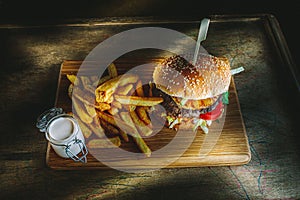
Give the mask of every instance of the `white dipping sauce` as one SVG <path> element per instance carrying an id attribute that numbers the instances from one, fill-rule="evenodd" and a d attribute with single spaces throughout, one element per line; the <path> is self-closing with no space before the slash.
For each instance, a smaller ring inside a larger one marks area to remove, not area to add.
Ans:
<path id="1" fill-rule="evenodd" d="M 57 119 L 51 123 L 50 128 L 49 126 L 49 131 L 50 137 L 54 139 L 55 140 L 62 140 L 66 139 L 70 136 L 71 136 L 74 131 L 74 125 L 72 121 L 70 119 L 66 118 L 59 118 Z"/>

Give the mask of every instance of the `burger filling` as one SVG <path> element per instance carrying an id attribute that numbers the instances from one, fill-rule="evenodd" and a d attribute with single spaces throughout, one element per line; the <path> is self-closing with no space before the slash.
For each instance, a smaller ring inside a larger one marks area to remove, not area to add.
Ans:
<path id="1" fill-rule="evenodd" d="M 221 96 L 216 96 L 216 97 L 204 99 L 199 100 L 187 99 L 176 97 L 172 97 L 175 102 L 183 108 L 188 109 L 197 110 L 209 107 L 215 103 L 218 99 Z"/>
<path id="2" fill-rule="evenodd" d="M 184 99 L 177 97 L 172 97 L 158 89 L 154 89 L 154 95 L 164 98 L 164 101 L 160 104 L 165 108 L 166 112 L 162 117 L 166 117 L 167 121 L 167 126 L 172 129 L 178 127 L 180 123 L 188 123 L 192 122 L 194 131 L 199 127 L 205 132 L 203 133 L 208 133 L 208 126 L 211 126 L 212 121 L 216 120 L 221 117 L 224 110 L 224 104 L 228 104 L 228 92 L 222 94 L 212 98 L 201 100 Z"/>

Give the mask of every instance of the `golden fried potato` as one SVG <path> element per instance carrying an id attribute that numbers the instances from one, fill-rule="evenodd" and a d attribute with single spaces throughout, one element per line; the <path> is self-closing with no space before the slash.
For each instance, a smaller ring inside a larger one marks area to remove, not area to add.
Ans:
<path id="1" fill-rule="evenodd" d="M 122 137 L 125 142 L 128 142 L 129 141 L 129 137 L 128 136 L 123 130 L 119 129 L 120 133 L 119 131 L 121 137 Z M 120 118 L 120 117 L 119 113 L 116 113 L 115 116 L 119 118 Z"/>
<path id="2" fill-rule="evenodd" d="M 120 87 L 119 86 L 116 92 L 117 94 L 122 95 L 126 95 L 130 92 L 133 87 L 133 84 L 127 84 L 127 85 Z"/>
<path id="3" fill-rule="evenodd" d="M 133 127 L 134 127 L 134 132 L 131 132 L 131 134 L 133 138 L 134 141 L 140 150 L 148 157 L 150 157 L 152 152 L 151 151 L 151 150 L 140 135 L 139 134 L 131 117 L 129 113 L 127 112 L 121 112 L 120 115 L 121 117 L 125 122 Z"/>
<path id="4" fill-rule="evenodd" d="M 115 107 L 112 107 L 108 110 L 106 111 L 108 112 L 112 115 L 116 115 L 119 111 L 119 109 Z"/>
<path id="5" fill-rule="evenodd" d="M 70 84 L 68 88 L 68 95 L 71 99 L 72 97 L 73 89 L 74 85 L 72 84 Z"/>
<path id="6" fill-rule="evenodd" d="M 98 138 L 102 138 L 106 137 L 105 134 L 105 132 L 103 128 L 101 127 L 99 118 L 98 117 L 94 117 L 93 120 L 93 122 L 89 124 L 87 124 L 88 128 L 93 131 L 91 132 L 94 133 Z"/>
<path id="7" fill-rule="evenodd" d="M 113 64 L 115 63 L 111 63 L 108 67 L 108 72 L 111 78 L 114 78 L 118 76 L 117 70 L 115 65 Z"/>
<path id="8" fill-rule="evenodd" d="M 159 97 L 148 97 L 132 96 L 128 96 L 114 95 L 115 99 L 121 103 L 122 104 L 130 105 L 141 106 L 153 106 L 158 104 L 162 102 L 163 102 L 163 98 Z"/>
<path id="9" fill-rule="evenodd" d="M 82 133 L 83 133 L 83 134 L 85 138 L 89 138 L 92 134 L 92 132 L 85 124 L 80 121 L 82 120 L 77 120 L 78 123 Z"/>
<path id="10" fill-rule="evenodd" d="M 90 123 L 94 120 L 93 119 L 87 112 L 85 108 L 85 107 L 82 102 L 80 102 L 77 98 L 73 98 L 72 100 L 73 106 L 77 115 L 80 119 L 81 120 L 86 123 Z"/>
<path id="11" fill-rule="evenodd" d="M 122 104 L 121 103 L 117 101 L 113 101 L 111 104 L 111 106 L 119 109 L 122 109 Z"/>
<path id="12" fill-rule="evenodd" d="M 136 92 L 137 96 L 144 97 L 144 94 L 142 82 L 143 81 L 139 80 L 136 85 Z"/>
<path id="13" fill-rule="evenodd" d="M 122 86 L 123 86 L 128 83 L 136 82 L 138 78 L 138 76 L 133 74 L 125 74 L 116 77 L 105 82 L 99 86 L 97 88 L 95 91 L 96 101 L 99 102 L 107 102 L 110 97 L 111 97 L 114 92 L 115 94 L 116 89 L 119 85 Z"/>
<path id="14" fill-rule="evenodd" d="M 135 111 L 131 111 L 133 112 L 130 112 L 130 115 L 135 125 L 138 129 L 140 134 L 141 135 L 146 137 L 151 135 L 153 131 L 152 130 L 152 129 L 147 126 L 138 116 Z"/>
<path id="15" fill-rule="evenodd" d="M 100 123 L 102 127 L 103 127 L 106 132 L 106 133 L 110 134 L 117 135 L 120 133 L 118 129 L 114 126 L 106 121 L 102 120 L 101 119 Z"/>
<path id="16" fill-rule="evenodd" d="M 76 75 L 70 74 L 68 74 L 66 75 L 68 80 L 74 85 L 77 78 Z"/>
<path id="17" fill-rule="evenodd" d="M 118 127 L 126 133 L 130 133 L 134 132 L 134 128 L 130 125 L 129 125 L 118 117 L 117 116 L 113 116 L 104 112 L 99 112 L 97 113 L 101 121 L 102 120 L 107 121 L 109 123 L 117 127 Z"/>
<path id="18" fill-rule="evenodd" d="M 107 138 L 101 139 L 93 139 L 88 142 L 87 147 L 90 148 L 115 148 L 120 146 L 121 145 L 121 141 L 119 137 L 117 136 L 115 137 L 114 137 L 106 139 Z"/>
<path id="19" fill-rule="evenodd" d="M 110 104 L 106 103 L 96 103 L 95 108 L 101 110 L 99 111 L 103 111 L 111 109 L 111 108 Z"/>
<path id="20" fill-rule="evenodd" d="M 151 123 L 151 121 L 147 113 L 147 110 L 150 108 L 143 106 L 140 106 L 136 107 L 136 112 L 139 117 L 146 125 L 150 125 Z"/>

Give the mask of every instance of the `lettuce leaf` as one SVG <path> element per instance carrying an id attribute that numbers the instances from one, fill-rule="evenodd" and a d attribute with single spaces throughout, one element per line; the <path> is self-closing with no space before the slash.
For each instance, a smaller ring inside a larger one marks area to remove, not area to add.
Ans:
<path id="1" fill-rule="evenodd" d="M 225 105 L 229 104 L 229 91 L 228 91 L 224 93 L 223 92 L 222 103 Z"/>

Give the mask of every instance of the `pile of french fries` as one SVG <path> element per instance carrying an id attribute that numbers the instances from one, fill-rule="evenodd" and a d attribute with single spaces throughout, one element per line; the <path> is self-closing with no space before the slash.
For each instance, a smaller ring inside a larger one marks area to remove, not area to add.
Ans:
<path id="1" fill-rule="evenodd" d="M 73 109 L 79 119 L 79 124 L 84 135 L 88 142 L 87 144 L 88 148 L 113 148 L 121 146 L 122 142 L 130 142 L 130 136 L 137 146 L 147 157 L 151 157 L 151 150 L 146 143 L 143 138 L 148 137 L 153 133 L 152 126 L 149 114 L 151 107 L 160 103 L 164 100 L 159 97 L 153 97 L 152 92 L 153 85 L 149 83 L 148 92 L 143 87 L 141 79 L 136 74 L 129 74 L 119 75 L 117 71 L 116 66 L 112 63 L 108 68 L 108 76 L 103 76 L 100 80 L 95 76 L 78 76 L 67 73 L 67 77 L 70 82 L 68 94 L 72 99 L 73 103 Z M 106 138 L 109 138 L 110 143 Z"/>

